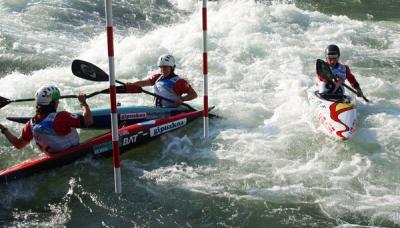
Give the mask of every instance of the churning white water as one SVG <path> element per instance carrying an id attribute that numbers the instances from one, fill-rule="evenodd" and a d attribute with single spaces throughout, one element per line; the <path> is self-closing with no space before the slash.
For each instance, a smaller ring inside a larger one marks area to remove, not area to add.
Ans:
<path id="1" fill-rule="evenodd" d="M 277 1 L 266 3 L 243 0 L 212 2 L 208 3 L 209 73 L 209 103 L 216 106 L 215 113 L 225 118 L 210 120 L 210 139 L 202 140 L 202 122 L 198 121 L 187 128 L 167 135 L 155 142 L 129 152 L 122 157 L 123 195 L 119 197 L 113 195 L 111 160 L 93 160 L 89 158 L 41 177 L 35 177 L 24 180 L 2 190 L 0 205 L 5 208 L 3 223 L 7 226 L 83 225 L 85 221 L 77 215 L 93 215 L 85 218 L 92 224 L 103 226 L 135 225 L 144 226 L 166 225 L 271 226 L 297 225 L 302 226 L 330 226 L 349 224 L 400 226 L 400 109 L 398 69 L 400 65 L 400 25 L 391 21 L 357 20 L 299 8 L 294 4 Z M 34 66 L 32 70 L 13 70 L 3 73 L 0 83 L 0 96 L 16 99 L 32 97 L 39 85 L 51 83 L 57 85 L 65 96 L 82 91 L 88 93 L 108 87 L 107 83 L 85 81 L 71 74 L 70 65 L 73 59 L 87 60 L 108 72 L 107 49 L 102 8 L 85 3 L 83 9 L 67 1 L 44 2 L 32 1 L 13 10 L 7 2 L 0 5 L 1 21 L 5 26 L 0 29 L 1 59 L 10 59 L 24 66 Z M 188 79 L 200 95 L 203 91 L 202 58 L 201 2 L 173 0 L 157 9 L 157 1 L 148 1 L 148 12 L 157 12 L 160 18 L 148 13 L 141 25 L 130 28 L 129 19 L 124 23 L 124 1 L 117 1 L 117 21 L 115 39 L 115 59 L 117 80 L 134 82 L 157 71 L 156 62 L 158 55 L 171 52 L 177 59 L 177 73 Z M 371 103 L 367 104 L 358 98 L 358 129 L 352 139 L 342 142 L 323 134 L 307 99 L 306 90 L 314 86 L 315 60 L 324 57 L 324 48 L 331 43 L 339 45 L 342 51 L 341 61 L 349 65 Z M 38 153 L 33 144 L 21 154 L 0 135 L 0 165 L 3 169 Z M 16 133 L 22 125 L 4 121 L 7 115 L 33 115 L 33 103 L 11 103 L 0 110 L 0 121 Z M 118 95 L 118 101 L 124 105 L 151 105 L 154 99 L 144 94 Z M 107 95 L 100 95 L 88 101 L 92 108 L 109 106 Z M 62 100 L 60 108 L 72 111 L 80 109 L 77 100 Z M 87 130 L 80 133 L 86 138 L 97 135 Z M 201 97 L 190 105 L 202 107 Z M 41 58 L 44 63 L 34 62 L 35 55 Z M 127 4 L 132 7 L 145 3 L 136 2 Z M 28 65 L 20 58 L 33 60 Z"/>

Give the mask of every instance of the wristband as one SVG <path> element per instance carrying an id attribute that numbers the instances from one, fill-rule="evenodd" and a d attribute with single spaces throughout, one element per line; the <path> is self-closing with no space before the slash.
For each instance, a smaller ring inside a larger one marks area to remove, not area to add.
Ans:
<path id="1" fill-rule="evenodd" d="M 1 128 L 1 133 L 4 134 L 5 134 L 6 131 L 8 131 L 8 128 L 3 128 L 2 130 Z"/>

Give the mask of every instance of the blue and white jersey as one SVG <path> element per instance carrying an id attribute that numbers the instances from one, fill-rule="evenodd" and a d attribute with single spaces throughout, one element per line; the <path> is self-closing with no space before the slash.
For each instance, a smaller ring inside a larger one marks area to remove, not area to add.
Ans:
<path id="1" fill-rule="evenodd" d="M 175 88 L 177 81 L 181 79 L 178 75 L 176 75 L 172 77 L 167 79 L 162 76 L 159 77 L 156 81 L 154 85 L 154 90 L 155 94 L 169 99 L 174 101 L 181 97 L 176 94 L 175 90 Z M 165 107 L 176 107 L 176 104 L 162 99 L 157 99 L 156 102 L 156 106 Z"/>
<path id="2" fill-rule="evenodd" d="M 41 151 L 45 152 L 49 152 L 51 153 L 61 151 L 63 150 L 79 144 L 79 136 L 77 130 L 73 127 L 70 132 L 66 135 L 61 136 L 56 133 L 53 127 L 54 120 L 58 113 L 56 112 L 51 113 L 44 119 L 38 123 L 34 123 L 31 119 L 31 128 L 34 139 Z"/>
<path id="3" fill-rule="evenodd" d="M 339 86 L 337 86 L 331 81 L 324 81 L 318 80 L 317 82 L 317 86 L 320 94 L 344 94 L 345 90 L 343 85 Z M 337 66 L 333 67 L 330 66 L 331 72 L 344 82 L 346 79 L 346 66 L 342 64 L 338 64 Z"/>

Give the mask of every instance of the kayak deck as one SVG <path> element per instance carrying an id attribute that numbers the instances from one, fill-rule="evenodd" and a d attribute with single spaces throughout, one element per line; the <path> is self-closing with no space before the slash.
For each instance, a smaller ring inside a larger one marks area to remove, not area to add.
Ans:
<path id="1" fill-rule="evenodd" d="M 0 171 L 0 183 L 7 183 L 10 181 L 33 175 L 34 174 L 43 171 L 59 167 L 70 163 L 89 154 L 91 154 L 97 157 L 108 157 L 112 155 L 112 136 L 111 131 L 102 135 L 90 139 L 79 145 L 55 154 L 46 154 L 42 153 L 38 158 L 31 159 L 2 171 Z M 131 125 L 118 129 L 120 151 L 123 152 L 134 147 L 152 140 L 168 132 L 184 127 L 190 122 L 202 116 L 203 111 L 193 111 L 191 112 L 183 113 L 176 115 L 163 118 L 160 118 Z"/>
<path id="2" fill-rule="evenodd" d="M 176 115 L 181 113 L 185 113 L 191 111 L 184 107 L 172 108 L 165 108 L 146 106 L 118 106 L 117 109 L 117 114 L 118 126 L 121 127 L 145 121 L 150 120 Z M 92 109 L 93 124 L 87 128 L 91 129 L 110 129 L 111 125 L 110 114 L 110 108 L 99 108 L 97 109 Z M 23 123 L 23 124 L 30 120 L 33 117 L 7 117 L 7 119 L 14 122 Z M 81 114 L 81 112 L 75 112 L 72 114 Z"/>

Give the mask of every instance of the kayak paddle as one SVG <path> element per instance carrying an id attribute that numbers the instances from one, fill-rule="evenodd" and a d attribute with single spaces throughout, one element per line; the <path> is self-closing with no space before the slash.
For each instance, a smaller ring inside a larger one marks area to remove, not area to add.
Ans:
<path id="1" fill-rule="evenodd" d="M 338 80 L 338 77 L 332 73 L 332 72 L 328 64 L 324 61 L 320 59 L 317 59 L 316 64 L 316 70 L 317 74 L 323 77 L 327 80 L 330 81 L 334 80 Z M 347 85 L 348 84 L 343 83 L 343 86 L 350 90 L 352 92 L 356 94 L 357 94 L 357 91 Z M 369 102 L 369 101 L 363 94 L 362 98 L 367 102 Z"/>
<path id="2" fill-rule="evenodd" d="M 3 97 L 0 96 L 0 109 L 5 106 L 9 104 L 9 103 L 16 102 L 22 102 L 31 101 L 35 101 L 35 98 L 19 99 L 13 100 Z M 108 93 L 108 89 L 105 89 L 100 91 L 94 92 L 86 96 L 88 98 L 89 98 L 102 93 Z M 77 95 L 64 95 L 66 96 L 61 96 L 60 99 L 71 98 L 77 98 Z"/>
<path id="3" fill-rule="evenodd" d="M 93 64 L 90 63 L 82 60 L 74 60 L 71 67 L 73 74 L 77 76 L 78 77 L 88 80 L 95 81 L 109 81 L 109 77 L 107 73 L 106 73 L 101 69 Z M 165 100 L 170 102 L 175 103 L 175 101 L 142 89 L 142 92 L 147 93 L 145 94 L 151 95 L 157 98 Z M 197 110 L 185 103 L 181 104 L 185 106 L 188 108 L 193 111 Z M 116 82 L 122 85 L 123 85 L 127 84 L 116 79 Z"/>

